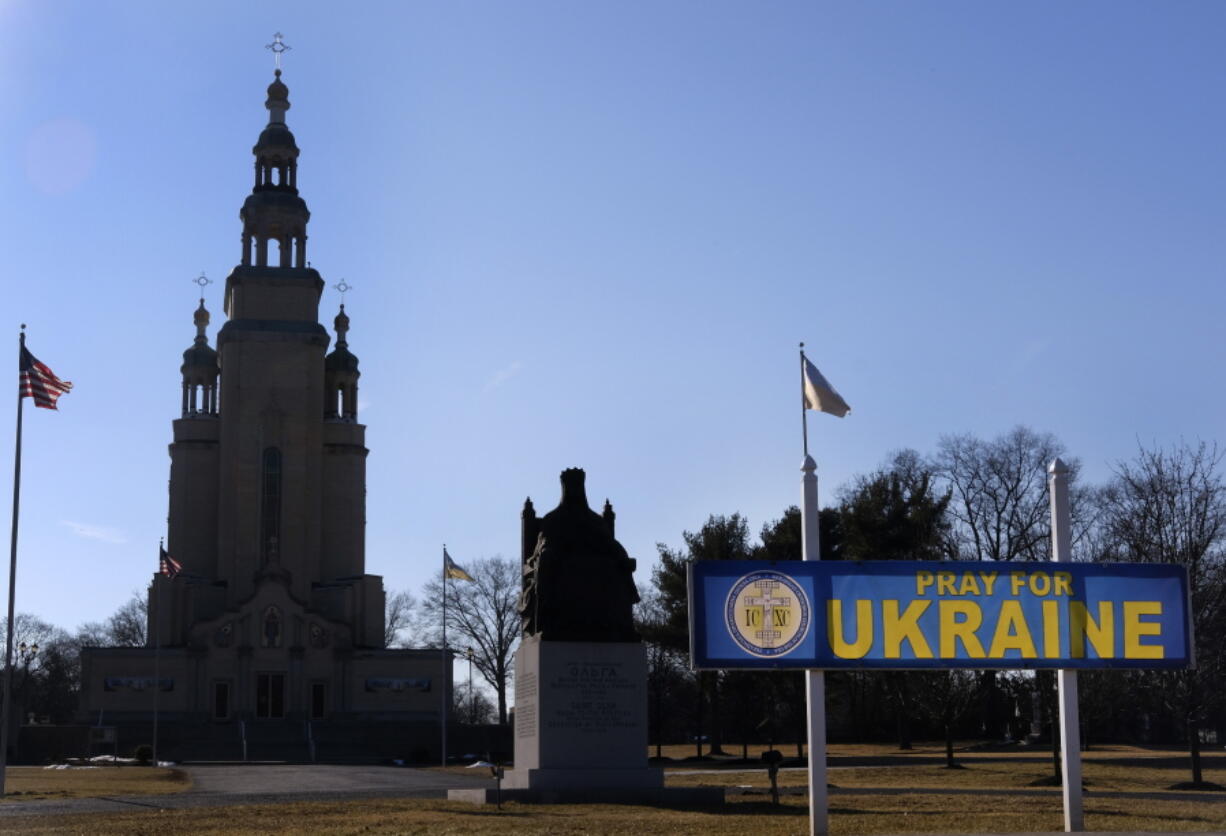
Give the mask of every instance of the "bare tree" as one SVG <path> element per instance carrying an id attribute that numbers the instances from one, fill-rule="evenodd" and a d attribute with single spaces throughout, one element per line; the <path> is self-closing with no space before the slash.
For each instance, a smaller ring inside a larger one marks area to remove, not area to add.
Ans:
<path id="1" fill-rule="evenodd" d="M 62 630 L 28 613 L 19 613 L 15 615 L 13 636 L 14 648 L 12 656 L 15 665 L 30 671 L 37 671 L 41 665 L 46 651 L 52 644 L 63 640 L 65 635 Z M 0 654 L 4 654 L 4 642 L 7 635 L 7 618 L 0 617 Z M 36 646 L 44 653 L 30 651 Z"/>
<path id="2" fill-rule="evenodd" d="M 955 726 L 973 702 L 976 692 L 976 677 L 973 671 L 957 669 L 944 671 L 924 672 L 915 675 L 917 702 L 928 717 L 940 725 L 944 733 L 946 756 L 946 769 L 962 768 L 955 759 L 953 742 Z"/>
<path id="3" fill-rule="evenodd" d="M 496 709 L 487 692 L 475 684 L 470 690 L 467 680 L 456 683 L 452 693 L 452 714 L 462 722 L 471 725 L 481 725 L 493 723 L 496 718 Z"/>
<path id="4" fill-rule="evenodd" d="M 1199 729 L 1217 703 L 1222 702 L 1223 648 L 1226 643 L 1226 487 L 1220 469 L 1224 453 L 1202 442 L 1193 447 L 1183 442 L 1169 450 L 1140 448 L 1134 460 L 1117 464 L 1114 477 L 1102 494 L 1103 522 L 1112 548 L 1106 556 L 1121 561 L 1176 563 L 1188 569 L 1193 629 L 1199 653 L 1197 669 L 1158 674 L 1168 706 L 1182 715 L 1189 740 L 1193 786 L 1203 784 Z"/>
<path id="5" fill-rule="evenodd" d="M 147 642 L 147 597 L 134 591 L 131 598 L 103 622 L 88 622 L 79 626 L 73 638 L 73 643 L 77 648 L 84 647 L 138 647 L 145 646 Z"/>
<path id="6" fill-rule="evenodd" d="M 18 613 L 14 619 L 13 682 L 15 703 L 19 717 L 28 712 L 50 718 L 57 722 L 69 721 L 75 708 L 80 678 L 77 649 L 69 635 L 65 631 L 30 614 Z M 6 619 L 0 619 L 0 654 L 7 631 Z"/>
<path id="7" fill-rule="evenodd" d="M 134 592 L 131 598 L 109 617 L 105 624 L 108 640 L 111 646 L 146 646 L 148 633 L 147 597 L 138 592 Z"/>
<path id="8" fill-rule="evenodd" d="M 933 465 L 953 496 L 947 511 L 952 521 L 952 551 L 961 559 L 988 561 L 1033 561 L 1050 559 L 1050 512 L 1046 469 L 1054 458 L 1063 456 L 1070 470 L 1070 498 L 1076 532 L 1084 528 L 1080 522 L 1089 506 L 1076 479 L 1081 464 L 1067 455 L 1063 445 L 1054 435 L 1019 426 L 988 442 L 969 434 L 941 437 Z M 993 735 L 1003 726 L 998 704 L 1000 696 L 994 670 L 981 672 L 984 699 L 983 716 L 984 732 Z M 1038 690 L 1040 676 L 1033 685 Z"/>
<path id="9" fill-rule="evenodd" d="M 519 563 L 497 557 L 474 560 L 467 568 L 474 581 L 448 580 L 445 585 L 448 645 L 454 647 L 471 647 L 474 653 L 473 664 L 484 679 L 497 693 L 499 723 L 507 723 L 507 690 L 513 674 L 511 659 L 522 629 L 518 607 L 521 584 L 521 572 Z M 445 582 L 436 577 L 423 587 L 421 610 L 430 627 L 425 632 L 436 647 L 440 642 Z"/>
<path id="10" fill-rule="evenodd" d="M 1065 455 L 1064 445 L 1050 433 L 1040 434 L 1026 427 L 1020 426 L 993 440 L 985 441 L 969 434 L 941 437 L 934 463 L 937 473 L 944 479 L 953 497 L 949 510 L 960 557 L 964 559 L 1003 561 L 1048 559 L 1050 544 L 1050 516 L 1047 492 L 1047 467 L 1054 458 Z M 1080 461 L 1065 458 L 1071 471 L 1070 484 L 1075 484 Z"/>
<path id="11" fill-rule="evenodd" d="M 105 647 L 111 644 L 106 624 L 99 622 L 86 622 L 79 626 L 73 638 L 77 647 Z"/>
<path id="12" fill-rule="evenodd" d="M 411 593 L 406 590 L 387 595 L 385 602 L 384 646 L 389 648 L 408 646 L 401 634 L 411 629 L 414 624 L 417 607 L 417 600 Z"/>

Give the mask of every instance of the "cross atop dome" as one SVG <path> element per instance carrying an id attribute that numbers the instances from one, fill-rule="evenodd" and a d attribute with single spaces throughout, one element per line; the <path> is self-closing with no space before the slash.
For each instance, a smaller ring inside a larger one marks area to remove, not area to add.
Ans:
<path id="1" fill-rule="evenodd" d="M 202 271 L 199 276 L 191 280 L 195 284 L 199 286 L 201 295 L 200 299 L 202 306 L 204 301 L 204 288 L 214 282 L 206 276 L 205 272 Z"/>
<path id="2" fill-rule="evenodd" d="M 265 46 L 265 48 L 270 50 L 274 53 L 275 59 L 275 74 L 279 77 L 281 73 L 281 62 L 283 53 L 290 50 L 292 48 L 283 42 L 283 37 L 282 33 L 278 32 L 274 34 L 272 43 Z"/>

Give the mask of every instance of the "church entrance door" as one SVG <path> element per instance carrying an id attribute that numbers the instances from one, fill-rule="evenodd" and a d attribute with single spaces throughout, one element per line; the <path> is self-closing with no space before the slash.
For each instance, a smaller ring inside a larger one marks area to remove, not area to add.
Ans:
<path id="1" fill-rule="evenodd" d="M 285 715 L 285 675 L 280 673 L 257 673 L 256 715 L 257 719 L 283 719 Z"/>

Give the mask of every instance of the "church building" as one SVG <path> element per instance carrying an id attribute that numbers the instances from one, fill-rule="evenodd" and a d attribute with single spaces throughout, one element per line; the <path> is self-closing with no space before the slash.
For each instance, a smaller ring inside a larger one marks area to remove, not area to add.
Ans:
<path id="1" fill-rule="evenodd" d="M 364 560 L 366 432 L 358 417 L 359 360 L 349 349 L 350 321 L 342 305 L 334 320 L 335 344 L 318 318 L 324 281 L 307 260 L 309 210 L 298 189 L 298 146 L 285 121 L 289 92 L 278 68 L 265 103 L 270 118 L 254 147 L 254 187 L 241 208 L 241 260 L 226 279 L 223 323 L 211 348 L 204 299 L 195 313 L 196 339 L 183 355 L 180 417 L 173 421 L 165 573 L 155 574 L 149 590 L 149 641 L 144 648 L 86 648 L 82 654 L 82 720 L 145 732 L 156 708 L 164 757 L 205 756 L 242 739 L 267 750 L 249 755 L 292 755 L 307 744 L 326 758 L 329 741 L 350 755 L 366 744 L 373 754 L 425 759 L 438 753 L 440 712 L 450 691 L 450 669 L 437 650 L 387 649 L 384 636 L 385 594 L 381 576 L 367 574 Z"/>

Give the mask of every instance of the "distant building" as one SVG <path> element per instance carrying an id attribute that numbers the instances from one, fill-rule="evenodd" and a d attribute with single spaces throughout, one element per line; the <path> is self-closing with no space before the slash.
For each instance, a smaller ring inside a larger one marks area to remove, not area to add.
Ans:
<path id="1" fill-rule="evenodd" d="M 87 648 L 82 655 L 82 720 L 110 725 L 151 723 L 156 679 L 161 745 L 168 756 L 176 748 L 213 754 L 238 740 L 238 722 L 252 744 L 292 755 L 311 735 L 326 758 L 329 734 L 346 755 L 365 745 L 390 755 L 425 757 L 437 753 L 443 692 L 450 692 L 450 665 L 443 665 L 438 651 L 385 649 L 382 577 L 365 573 L 365 426 L 358 422 L 358 359 L 348 348 L 349 319 L 342 304 L 334 320 L 335 348 L 317 312 L 325 281 L 306 261 L 309 211 L 297 188 L 298 146 L 284 119 L 291 102 L 279 68 L 265 103 L 271 118 L 255 144 L 254 188 L 242 206 L 242 259 L 226 280 L 224 306 L 227 319 L 210 348 L 203 298 L 195 313 L 196 339 L 182 357 L 181 417 L 173 422 L 166 552 L 183 568 L 176 578 L 155 574 L 149 592 L 149 646 L 142 648 Z"/>

